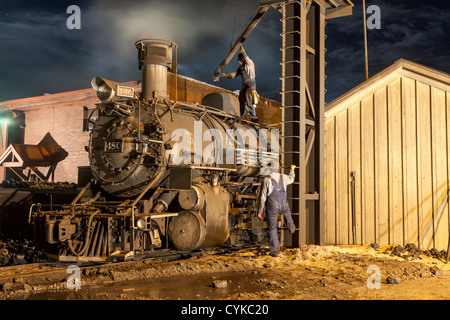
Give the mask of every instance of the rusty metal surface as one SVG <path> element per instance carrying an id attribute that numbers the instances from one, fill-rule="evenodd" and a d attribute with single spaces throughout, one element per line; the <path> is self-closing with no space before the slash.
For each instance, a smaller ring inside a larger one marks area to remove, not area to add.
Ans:
<path id="1" fill-rule="evenodd" d="M 23 181 L 29 181 L 31 172 L 33 172 L 42 182 L 47 182 L 51 175 L 53 180 L 53 174 L 58 163 L 66 158 L 68 154 L 53 138 L 50 133 L 47 133 L 41 141 L 37 145 L 23 144 L 11 144 L 0 157 L 0 166 L 8 167 Z M 49 167 L 46 176 L 36 167 Z M 29 169 L 27 177 L 23 172 L 26 169 Z"/>
<path id="2" fill-rule="evenodd" d="M 27 166 L 32 166 L 36 167 L 39 166 L 46 167 L 57 163 L 65 159 L 68 154 L 53 138 L 50 133 L 47 133 L 41 141 L 37 145 L 23 144 L 12 144 L 5 152 L 0 158 L 0 164 L 6 167 Z M 7 153 L 9 154 L 13 152 L 15 157 L 19 157 L 16 162 L 8 162 Z M 13 151 L 8 149 L 15 149 Z"/>

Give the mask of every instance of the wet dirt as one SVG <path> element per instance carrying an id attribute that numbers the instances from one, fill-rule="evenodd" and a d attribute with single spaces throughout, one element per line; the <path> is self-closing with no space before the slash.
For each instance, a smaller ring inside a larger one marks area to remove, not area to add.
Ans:
<path id="1" fill-rule="evenodd" d="M 264 284 L 258 283 L 259 276 L 252 272 L 225 272 L 212 275 L 204 275 L 176 276 L 167 278 L 138 280 L 115 283 L 76 290 L 37 293 L 22 297 L 29 300 L 70 300 L 74 299 L 91 300 L 111 300 L 118 299 L 141 300 L 209 300 L 223 299 L 233 294 L 241 294 L 249 291 L 260 290 L 264 289 Z M 227 285 L 222 288 L 216 288 L 213 281 L 219 281 Z"/>
<path id="2" fill-rule="evenodd" d="M 179 300 L 379 300 L 450 300 L 450 264 L 446 264 L 441 258 L 424 255 L 408 255 L 406 251 L 401 255 L 392 254 L 394 248 L 375 248 L 368 246 L 317 246 L 310 245 L 292 249 L 284 249 L 277 258 L 268 256 L 266 247 L 247 248 L 240 250 L 226 250 L 219 252 L 204 252 L 188 259 L 166 262 L 154 259 L 80 268 L 81 289 L 67 289 L 68 273 L 61 272 L 59 277 L 51 278 L 47 275 L 13 279 L 0 290 L 0 299 L 21 300 Z M 215 283 L 219 283 L 223 288 L 216 287 Z"/>

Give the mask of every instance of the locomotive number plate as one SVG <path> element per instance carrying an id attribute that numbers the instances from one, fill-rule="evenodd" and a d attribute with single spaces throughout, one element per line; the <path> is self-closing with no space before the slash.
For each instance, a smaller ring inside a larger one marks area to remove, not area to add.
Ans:
<path id="1" fill-rule="evenodd" d="M 117 95 L 122 97 L 126 97 L 133 98 L 134 96 L 134 89 L 132 87 L 118 86 L 117 89 Z"/>
<path id="2" fill-rule="evenodd" d="M 113 140 L 105 141 L 105 144 L 104 151 L 110 153 L 119 153 L 123 152 L 123 141 L 120 139 L 117 139 Z"/>

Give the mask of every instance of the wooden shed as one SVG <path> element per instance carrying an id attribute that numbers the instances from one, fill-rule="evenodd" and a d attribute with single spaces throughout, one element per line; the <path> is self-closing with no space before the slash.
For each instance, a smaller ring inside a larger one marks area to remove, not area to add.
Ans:
<path id="1" fill-rule="evenodd" d="M 359 244 L 402 245 L 413 243 L 424 249 L 447 249 L 449 238 L 450 209 L 449 204 L 450 176 L 450 75 L 406 60 L 400 60 L 330 103 L 325 110 L 326 178 L 326 220 L 325 240 L 327 244 Z"/>

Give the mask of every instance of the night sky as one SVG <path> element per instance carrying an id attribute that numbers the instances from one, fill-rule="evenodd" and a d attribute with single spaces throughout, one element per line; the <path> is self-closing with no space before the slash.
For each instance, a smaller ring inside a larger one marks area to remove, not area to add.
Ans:
<path id="1" fill-rule="evenodd" d="M 99 0 L 55 0 L 51 1 L 13 0 L 0 0 L 0 101 L 88 88 L 92 77 L 99 76 L 121 82 L 141 79 L 141 73 L 137 66 L 137 52 L 134 43 L 141 38 L 157 38 L 171 40 L 178 44 L 179 73 L 192 78 L 233 90 L 240 89 L 240 79 L 230 80 L 222 78 L 219 82 L 213 82 L 213 72 L 229 50 L 231 41 L 239 35 L 259 4 L 259 0 Z M 450 73 L 450 0 L 425 1 L 401 0 L 366 0 L 366 6 L 377 5 L 381 10 L 381 29 L 368 30 L 369 62 L 369 73 L 373 75 L 402 58 Z M 326 29 L 327 90 L 326 101 L 331 101 L 365 80 L 363 19 L 362 0 L 352 0 L 355 5 L 352 16 L 329 20 Z M 243 46 L 256 65 L 257 88 L 260 95 L 280 101 L 281 77 L 281 31 L 280 12 L 271 8 Z M 81 11 L 81 29 L 67 29 L 66 22 L 71 15 L 65 12 L 70 5 L 78 5 Z M 234 57 L 224 72 L 231 72 L 238 66 Z"/>

